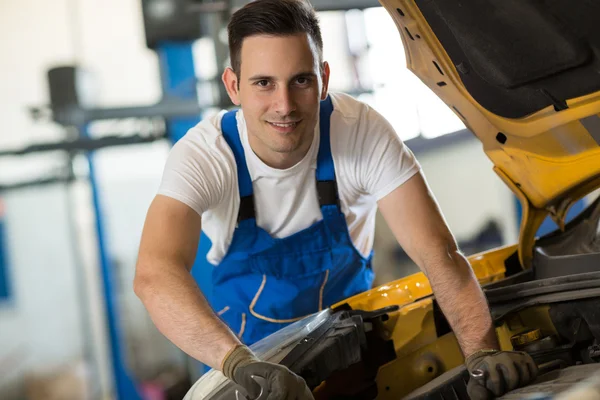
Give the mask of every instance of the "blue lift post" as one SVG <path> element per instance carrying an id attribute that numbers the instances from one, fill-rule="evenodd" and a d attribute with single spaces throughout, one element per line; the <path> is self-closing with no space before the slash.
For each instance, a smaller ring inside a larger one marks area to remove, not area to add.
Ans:
<path id="1" fill-rule="evenodd" d="M 156 50 L 159 57 L 159 61 L 163 94 L 167 99 L 198 100 L 197 87 L 192 47 L 193 41 L 162 42 Z M 172 118 L 167 121 L 167 129 L 169 138 L 173 144 L 183 137 L 188 130 L 197 124 L 200 120 L 200 115 L 196 116 Z"/>
<path id="2" fill-rule="evenodd" d="M 4 218 L 5 212 L 3 203 L 0 197 L 0 303 L 1 303 L 10 299 L 11 293 L 9 281 L 9 270 L 7 248 L 8 247 L 7 240 L 5 232 L 5 222 Z"/>
<path id="3" fill-rule="evenodd" d="M 119 317 L 118 300 L 116 296 L 116 271 L 110 257 L 106 240 L 100 192 L 98 185 L 98 177 L 96 173 L 94 162 L 94 151 L 86 152 L 89 170 L 89 182 L 91 188 L 97 237 L 97 243 L 102 280 L 107 323 L 108 327 L 111 360 L 114 383 L 115 399 L 120 400 L 143 400 L 134 381 L 130 375 L 124 358 L 121 322 Z M 87 125 L 80 128 L 80 136 L 89 137 Z"/>

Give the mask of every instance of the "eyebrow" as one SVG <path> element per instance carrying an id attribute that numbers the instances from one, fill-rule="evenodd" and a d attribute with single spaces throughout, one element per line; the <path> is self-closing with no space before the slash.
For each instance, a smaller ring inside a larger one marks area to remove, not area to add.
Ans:
<path id="1" fill-rule="evenodd" d="M 272 80 L 275 80 L 275 77 L 266 75 L 256 75 L 249 78 L 249 81 Z M 293 76 L 291 80 L 297 79 L 297 78 L 310 76 L 311 77 L 316 77 L 316 74 L 312 71 L 304 71 L 306 72 L 301 72 Z"/>

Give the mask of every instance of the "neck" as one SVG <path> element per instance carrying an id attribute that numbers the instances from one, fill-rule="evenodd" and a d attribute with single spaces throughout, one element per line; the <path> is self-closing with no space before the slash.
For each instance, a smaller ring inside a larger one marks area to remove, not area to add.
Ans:
<path id="1" fill-rule="evenodd" d="M 287 169 L 299 163 L 307 154 L 312 144 L 314 134 L 304 138 L 303 142 L 295 149 L 289 152 L 277 152 L 270 149 L 261 141 L 255 136 L 249 133 L 248 138 L 250 146 L 253 151 L 262 162 L 272 168 L 279 169 Z"/>

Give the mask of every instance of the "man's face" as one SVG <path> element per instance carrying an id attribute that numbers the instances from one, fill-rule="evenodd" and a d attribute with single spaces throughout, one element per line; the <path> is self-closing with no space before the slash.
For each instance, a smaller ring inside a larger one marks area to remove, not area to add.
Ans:
<path id="1" fill-rule="evenodd" d="M 312 141 L 320 101 L 326 97 L 326 88 L 329 72 L 327 64 L 321 69 L 317 47 L 308 34 L 298 34 L 289 36 L 275 36 L 257 35 L 244 39 L 241 51 L 241 67 L 239 73 L 239 90 L 237 79 L 233 71 L 226 72 L 223 78 L 232 101 L 236 104 L 241 105 L 248 129 L 250 143 L 255 153 L 268 164 L 282 168 L 290 166 L 287 161 L 294 163 L 299 161 L 306 153 Z"/>

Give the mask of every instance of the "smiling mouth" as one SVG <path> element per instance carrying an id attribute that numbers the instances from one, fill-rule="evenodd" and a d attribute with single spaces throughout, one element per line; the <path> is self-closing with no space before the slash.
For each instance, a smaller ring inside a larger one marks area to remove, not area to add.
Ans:
<path id="1" fill-rule="evenodd" d="M 297 121 L 295 122 L 278 123 L 272 122 L 267 122 L 270 124 L 276 127 L 285 128 L 290 128 L 294 127 L 298 125 L 300 121 Z"/>
<path id="2" fill-rule="evenodd" d="M 268 122 L 269 125 L 276 131 L 282 134 L 289 134 L 295 131 L 295 130 L 301 121 L 300 119 L 300 121 L 288 122 Z"/>

